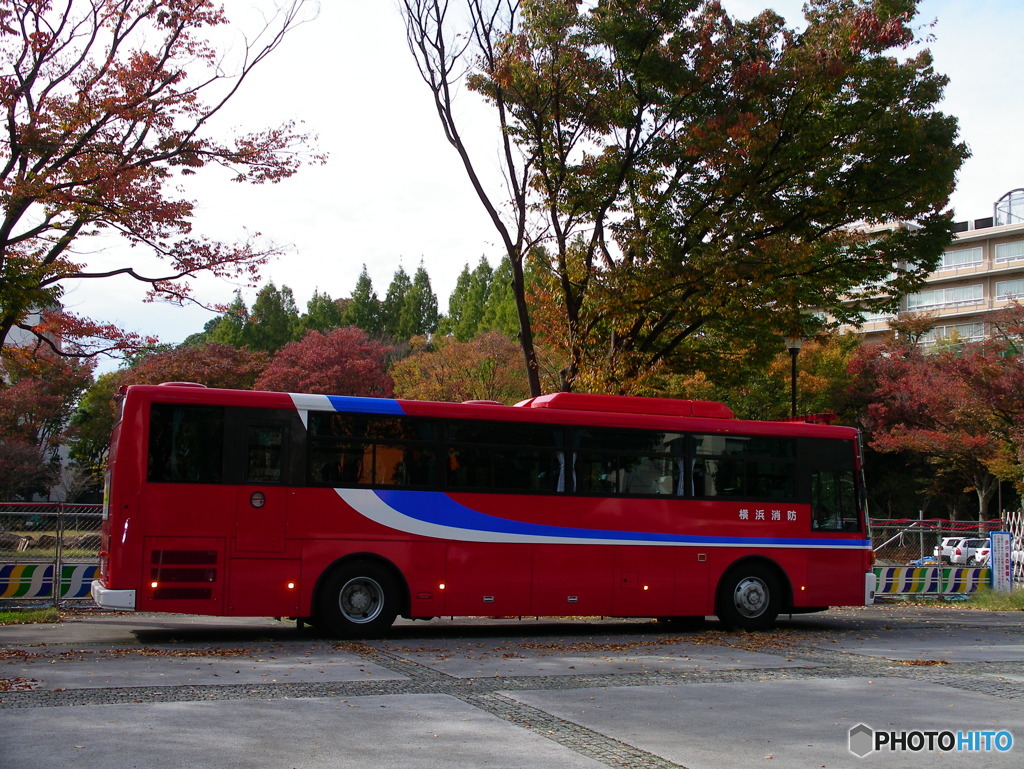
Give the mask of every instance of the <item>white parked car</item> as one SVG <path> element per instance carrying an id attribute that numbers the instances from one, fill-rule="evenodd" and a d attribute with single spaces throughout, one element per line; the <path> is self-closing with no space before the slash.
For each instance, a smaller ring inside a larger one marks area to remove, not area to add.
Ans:
<path id="1" fill-rule="evenodd" d="M 973 564 L 970 559 L 967 565 L 975 565 L 983 567 L 989 566 L 991 555 L 991 548 L 989 544 L 987 544 L 983 547 L 977 548 L 974 553 L 973 560 Z"/>
<path id="2" fill-rule="evenodd" d="M 950 560 L 956 548 L 966 541 L 967 537 L 950 537 L 943 539 L 939 545 L 934 550 L 934 554 L 937 560 L 941 562 L 943 559 Z"/>
<path id="3" fill-rule="evenodd" d="M 977 565 L 977 551 L 982 548 L 989 548 L 989 539 L 975 538 L 977 539 L 965 539 L 955 547 L 950 558 L 951 563 L 963 565 Z"/>

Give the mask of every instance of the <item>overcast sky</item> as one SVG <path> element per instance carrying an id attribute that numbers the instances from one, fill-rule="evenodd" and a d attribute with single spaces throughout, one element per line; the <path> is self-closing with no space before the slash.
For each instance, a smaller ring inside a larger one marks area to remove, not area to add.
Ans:
<path id="1" fill-rule="evenodd" d="M 408 51 L 401 19 L 393 0 L 322 0 L 318 18 L 293 31 L 232 104 L 223 127 L 254 129 L 294 118 L 319 135 L 319 148 L 331 155 L 326 166 L 305 168 L 291 179 L 272 186 L 212 185 L 200 197 L 199 230 L 225 240 L 252 230 L 290 249 L 289 255 L 270 264 L 263 278 L 292 287 L 301 310 L 316 288 L 337 298 L 349 295 L 364 262 L 381 298 L 399 264 L 412 274 L 422 260 L 443 309 L 460 270 L 485 255 L 495 266 L 502 251 L 453 150 L 445 143 L 432 104 Z M 993 201 L 1009 190 L 1024 186 L 1024 107 L 1017 95 L 1024 66 L 1020 34 L 1024 27 L 1024 3 L 1019 0 L 922 0 L 920 21 L 936 21 L 931 45 L 937 70 L 951 77 L 942 109 L 959 117 L 962 137 L 974 153 L 961 170 L 952 204 L 959 220 L 991 216 Z M 129 279 L 88 282 L 70 289 L 64 300 L 69 309 L 174 343 L 201 328 L 213 316 L 202 309 L 140 303 L 144 292 Z M 801 0 L 724 0 L 729 12 L 744 19 L 769 6 L 795 25 L 802 21 Z M 253 6 L 267 8 L 274 0 L 226 0 L 229 16 L 251 30 Z M 223 281 L 203 281 L 197 295 L 209 303 L 228 302 L 236 287 Z M 486 137 L 487 113 L 468 108 L 471 124 Z M 498 167 L 493 152 L 484 141 L 481 162 Z"/>

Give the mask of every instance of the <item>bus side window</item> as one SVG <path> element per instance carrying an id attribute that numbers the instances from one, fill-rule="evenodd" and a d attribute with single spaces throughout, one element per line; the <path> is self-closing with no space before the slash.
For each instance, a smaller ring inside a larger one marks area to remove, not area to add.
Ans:
<path id="1" fill-rule="evenodd" d="M 165 483 L 221 483 L 223 476 L 224 409 L 219 407 L 176 405 L 155 403 L 151 405 L 147 477 L 150 482 Z"/>
<path id="2" fill-rule="evenodd" d="M 248 426 L 246 437 L 246 463 L 244 481 L 254 483 L 280 483 L 282 479 L 282 452 L 284 428 L 279 426 Z"/>
<path id="3" fill-rule="evenodd" d="M 854 474 L 852 470 L 813 470 L 811 477 L 812 526 L 815 530 L 831 531 L 850 531 L 857 529 L 856 487 L 854 481 Z"/>

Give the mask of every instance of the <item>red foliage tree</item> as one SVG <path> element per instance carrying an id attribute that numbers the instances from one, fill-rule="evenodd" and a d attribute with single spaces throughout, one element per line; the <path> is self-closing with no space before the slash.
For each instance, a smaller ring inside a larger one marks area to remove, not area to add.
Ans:
<path id="1" fill-rule="evenodd" d="M 255 133 L 237 133 L 225 142 L 210 136 L 210 126 L 256 65 L 276 49 L 288 30 L 297 24 L 304 0 L 292 0 L 239 52 L 234 67 L 214 42 L 228 23 L 222 8 L 211 0 L 85 0 L 61 3 L 9 0 L 0 6 L 0 56 L 6 64 L 0 78 L 0 101 L 5 113 L 0 159 L 0 344 L 15 326 L 27 330 L 58 352 L 57 338 L 78 354 L 141 344 L 143 340 L 112 325 L 57 311 L 67 282 L 123 276 L 148 284 L 149 297 L 181 302 L 191 299 L 190 281 L 199 274 L 254 282 L 262 265 L 280 249 L 259 245 L 255 237 L 243 243 L 223 243 L 192 234 L 193 201 L 180 196 L 182 178 L 209 166 L 227 169 L 237 182 L 275 182 L 296 172 L 309 137 L 290 123 Z M 121 261 L 103 269 L 88 269 L 75 255 L 75 242 L 96 234 L 120 235 L 131 247 Z"/>
<path id="2" fill-rule="evenodd" d="M 59 446 L 69 438 L 70 425 L 76 402 L 91 381 L 92 363 L 59 356 L 41 351 L 35 354 L 23 348 L 9 348 L 5 350 L 0 380 L 0 495 L 9 499 L 35 492 L 45 492 L 57 469 L 56 452 Z"/>
<path id="3" fill-rule="evenodd" d="M 342 327 L 325 334 L 315 331 L 309 331 L 302 340 L 288 344 L 277 353 L 268 367 L 256 381 L 255 389 L 306 393 L 388 397 L 392 397 L 394 385 L 387 369 L 392 348 L 369 337 L 363 330 L 353 327 Z"/>
<path id="4" fill-rule="evenodd" d="M 979 518 L 985 518 L 999 478 L 1018 478 L 1024 448 L 1024 377 L 1018 356 L 1006 354 L 1004 345 L 993 343 L 942 349 L 927 355 L 920 347 L 900 344 L 865 347 L 851 361 L 850 372 L 856 384 L 855 400 L 866 404 L 862 423 L 870 434 L 870 447 L 882 453 L 907 451 L 922 455 L 934 470 L 933 485 L 946 479 L 956 479 L 977 495 Z"/>

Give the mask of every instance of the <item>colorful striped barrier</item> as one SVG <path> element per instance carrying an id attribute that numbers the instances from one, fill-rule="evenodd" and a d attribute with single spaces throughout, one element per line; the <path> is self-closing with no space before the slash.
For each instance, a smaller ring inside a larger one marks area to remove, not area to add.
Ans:
<path id="1" fill-rule="evenodd" d="M 968 567 L 878 567 L 874 569 L 877 579 L 876 596 L 889 596 L 915 594 L 932 594 L 936 595 L 972 593 L 982 586 L 989 586 L 991 582 L 991 573 L 989 568 Z"/>
<path id="2" fill-rule="evenodd" d="M 0 564 L 0 599 L 21 598 L 53 598 L 54 564 Z M 68 599 L 85 598 L 89 597 L 92 580 L 97 576 L 98 564 L 64 564 L 61 569 L 59 598 Z"/>

